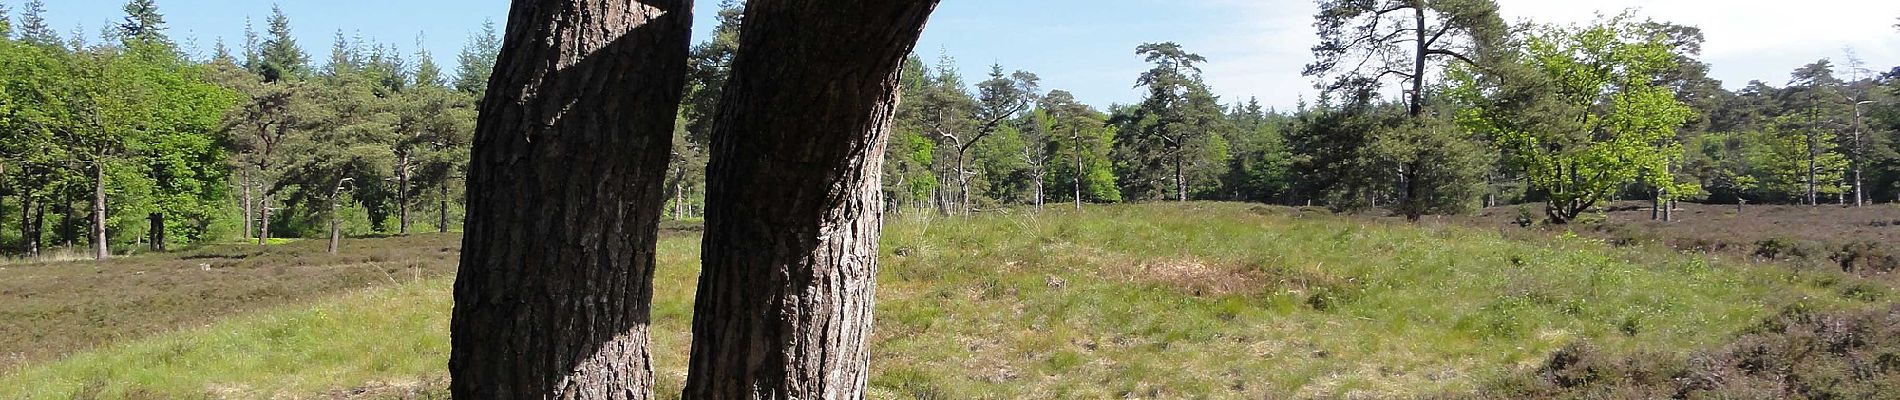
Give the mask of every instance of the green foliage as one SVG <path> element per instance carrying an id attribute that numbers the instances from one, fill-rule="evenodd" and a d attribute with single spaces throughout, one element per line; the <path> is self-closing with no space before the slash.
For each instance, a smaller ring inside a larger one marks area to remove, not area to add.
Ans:
<path id="1" fill-rule="evenodd" d="M 256 64 L 245 66 L 262 76 L 266 82 L 274 82 L 301 79 L 309 73 L 309 58 L 299 46 L 292 35 L 289 18 L 283 12 L 281 8 L 273 5 L 272 14 L 268 20 L 267 37 L 256 51 L 258 55 Z"/>
<path id="2" fill-rule="evenodd" d="M 486 93 L 488 83 L 501 48 L 501 41 L 493 21 L 484 21 L 481 31 L 473 37 L 458 56 L 458 71 L 453 83 L 453 88 L 468 94 L 478 96 Z"/>
<path id="3" fill-rule="evenodd" d="M 1116 170 L 1124 194 L 1135 200 L 1188 200 L 1191 193 L 1206 193 L 1216 189 L 1229 157 L 1225 132 L 1234 128 L 1226 119 L 1223 107 L 1202 80 L 1199 65 L 1207 61 L 1204 57 L 1188 52 L 1177 43 L 1145 43 L 1135 50 L 1154 66 L 1138 78 L 1137 86 L 1147 89 L 1147 95 L 1138 106 L 1114 110 L 1109 123 L 1116 126 Z"/>
<path id="4" fill-rule="evenodd" d="M 1481 197 L 1487 189 L 1485 178 L 1494 164 L 1489 145 L 1475 140 L 1450 121 L 1437 118 L 1422 118 L 1400 123 L 1397 127 L 1388 128 L 1374 140 L 1371 151 L 1376 158 L 1392 165 L 1402 172 L 1401 195 L 1395 211 L 1416 220 L 1420 215 L 1455 215 L 1470 212 L 1478 208 Z"/>
<path id="5" fill-rule="evenodd" d="M 1625 184 L 1640 182 L 1675 194 L 1696 192 L 1689 182 L 1677 183 L 1671 169 L 1681 161 L 1682 149 L 1674 134 L 1692 114 L 1668 87 L 1655 85 L 1657 72 L 1672 68 L 1676 59 L 1670 48 L 1652 36 L 1644 36 L 1627 15 L 1599 21 L 1589 27 L 1544 27 L 1537 30 L 1513 55 L 1520 64 L 1502 72 L 1479 77 L 1467 70 L 1454 69 L 1452 96 L 1462 109 L 1457 118 L 1461 125 L 1491 138 L 1529 179 L 1532 190 L 1547 201 L 1547 214 L 1553 222 L 1565 223 L 1610 197 Z"/>

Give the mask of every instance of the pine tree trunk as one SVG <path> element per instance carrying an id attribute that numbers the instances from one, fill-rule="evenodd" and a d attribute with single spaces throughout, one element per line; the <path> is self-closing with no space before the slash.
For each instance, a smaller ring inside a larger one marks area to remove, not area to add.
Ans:
<path id="1" fill-rule="evenodd" d="M 411 206 L 410 195 L 410 157 L 406 151 L 398 156 L 396 171 L 398 186 L 397 195 L 398 199 L 399 235 L 409 235 L 411 223 L 410 210 Z"/>
<path id="2" fill-rule="evenodd" d="M 95 249 L 94 260 L 104 260 L 110 257 L 109 243 L 107 242 L 106 221 L 106 206 L 105 177 L 103 169 L 103 164 L 95 163 L 95 173 L 94 192 L 92 205 L 93 235 L 93 242 Z"/>
<path id="3" fill-rule="evenodd" d="M 456 399 L 652 399 L 653 369 L 647 347 L 658 222 L 664 206 L 664 186 L 677 108 L 684 90 L 692 2 L 681 0 L 517 0 L 512 3 L 504 43 L 480 111 L 467 181 L 468 209 L 451 324 L 450 389 Z"/>
<path id="4" fill-rule="evenodd" d="M 445 182 L 438 187 L 439 192 L 438 225 L 438 233 L 447 233 L 449 230 L 449 220 L 447 213 L 450 203 L 449 199 L 448 182 Z"/>
<path id="5" fill-rule="evenodd" d="M 273 202 L 273 196 L 267 192 L 262 196 L 259 208 L 259 223 L 257 239 L 257 245 L 262 246 L 267 245 L 270 238 L 270 220 L 271 215 L 270 208 Z"/>
<path id="6" fill-rule="evenodd" d="M 694 313 L 692 354 L 684 398 L 693 399 L 861 399 L 867 383 L 878 238 L 882 219 L 880 181 L 884 149 L 897 109 L 900 69 L 937 0 L 751 0 L 747 6 L 739 53 L 734 61 L 713 132 L 702 274 Z"/>
<path id="7" fill-rule="evenodd" d="M 248 240 L 253 237 L 254 227 L 253 201 L 251 192 L 252 186 L 248 169 L 241 169 L 239 179 L 239 184 L 241 187 L 241 204 L 243 220 L 243 239 Z"/>

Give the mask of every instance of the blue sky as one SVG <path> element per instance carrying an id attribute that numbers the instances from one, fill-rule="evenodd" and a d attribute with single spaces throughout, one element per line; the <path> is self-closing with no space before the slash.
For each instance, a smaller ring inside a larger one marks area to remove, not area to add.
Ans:
<path id="1" fill-rule="evenodd" d="M 969 77 L 986 74 L 992 62 L 1040 74 L 1044 88 L 1069 90 L 1085 101 L 1099 106 L 1137 101 L 1141 93 L 1130 86 L 1145 67 L 1132 50 L 1143 42 L 1174 41 L 1209 58 L 1205 78 L 1227 101 L 1256 97 L 1269 106 L 1291 108 L 1301 97 L 1312 98 L 1311 80 L 1298 75 L 1310 58 L 1308 48 L 1317 41 L 1311 29 L 1312 0 L 943 0 L 917 50 L 928 61 L 948 53 Z M 1805 0 L 1798 3 L 1773 0 L 1498 0 L 1508 19 L 1583 24 L 1599 12 L 1613 13 L 1636 6 L 1642 16 L 1702 27 L 1710 37 L 1703 58 L 1713 65 L 1712 74 L 1733 89 L 1755 78 L 1780 86 L 1795 67 L 1827 56 L 1840 61 L 1844 48 L 1851 47 L 1876 72 L 1900 65 L 1900 32 L 1892 27 L 1900 13 L 1900 0 Z M 505 24 L 506 0 L 281 0 L 302 46 L 321 62 L 338 30 L 415 51 L 419 38 L 441 63 L 452 67 L 456 52 L 485 19 Z M 158 0 L 174 38 L 182 42 L 191 37 L 205 54 L 220 37 L 235 48 L 240 42 L 247 17 L 261 28 L 273 2 L 262 0 Z M 65 35 L 77 26 L 96 37 L 100 27 L 121 17 L 122 0 L 47 0 L 47 19 Z M 710 31 L 719 0 L 696 0 L 698 38 Z M 22 0 L 0 0 L 17 12 Z"/>

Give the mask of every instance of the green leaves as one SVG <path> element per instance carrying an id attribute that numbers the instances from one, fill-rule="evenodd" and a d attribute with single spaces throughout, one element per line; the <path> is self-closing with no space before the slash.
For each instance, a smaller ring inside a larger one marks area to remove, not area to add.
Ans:
<path id="1" fill-rule="evenodd" d="M 1533 190 L 1548 200 L 1547 212 L 1555 222 L 1564 222 L 1611 196 L 1624 185 L 1637 181 L 1676 194 L 1697 192 L 1693 182 L 1677 182 L 1672 171 L 1682 158 L 1682 149 L 1674 133 L 1694 114 L 1670 88 L 1656 85 L 1657 75 L 1672 68 L 1677 58 L 1668 45 L 1647 34 L 1626 15 L 1606 19 L 1585 27 L 1542 27 L 1514 55 L 1520 64 L 1508 72 L 1480 77 L 1465 71 L 1454 71 L 1452 97 L 1463 109 L 1458 116 L 1459 124 L 1492 138 L 1527 176 Z"/>

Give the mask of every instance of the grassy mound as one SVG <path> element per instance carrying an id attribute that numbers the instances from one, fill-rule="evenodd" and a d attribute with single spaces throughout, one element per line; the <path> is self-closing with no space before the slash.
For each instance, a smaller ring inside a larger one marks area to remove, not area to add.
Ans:
<path id="1" fill-rule="evenodd" d="M 1508 239 L 1494 231 L 1448 226 L 1417 226 L 1239 204 L 1198 203 L 1117 206 L 956 219 L 894 217 L 885 233 L 871 385 L 878 398 L 1330 397 L 1335 396 L 1412 397 L 1478 391 L 1487 383 L 1542 366 L 1551 354 L 1577 341 L 1606 353 L 1715 347 L 1790 305 L 1819 310 L 1864 309 L 1888 290 L 1839 273 L 1712 264 L 1709 259 L 1644 248 L 1618 248 L 1572 236 L 1542 244 Z M 97 348 L 0 377 L 0 398 L 288 397 L 325 395 L 402 396 L 439 392 L 447 350 L 448 280 L 440 277 L 224 320 L 213 325 Z M 691 236 L 662 239 L 653 329 L 661 391 L 677 391 L 684 378 L 698 245 Z"/>

